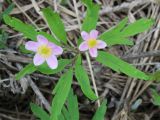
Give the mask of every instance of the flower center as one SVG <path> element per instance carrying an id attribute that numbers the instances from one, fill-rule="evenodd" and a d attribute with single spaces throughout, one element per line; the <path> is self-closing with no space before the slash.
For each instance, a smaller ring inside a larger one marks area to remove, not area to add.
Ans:
<path id="1" fill-rule="evenodd" d="M 49 58 L 47 57 L 51 56 L 52 52 L 52 50 L 49 46 L 45 45 L 42 45 L 38 47 L 38 52 L 42 57 Z"/>
<path id="2" fill-rule="evenodd" d="M 96 46 L 97 44 L 97 40 L 95 39 L 90 39 L 87 41 L 89 48 L 92 48 Z"/>

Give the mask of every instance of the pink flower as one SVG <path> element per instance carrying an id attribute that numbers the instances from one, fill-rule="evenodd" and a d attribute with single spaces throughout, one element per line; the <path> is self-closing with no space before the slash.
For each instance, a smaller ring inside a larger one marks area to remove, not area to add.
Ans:
<path id="1" fill-rule="evenodd" d="M 92 58 L 93 57 L 97 57 L 98 56 L 97 49 L 102 49 L 106 47 L 107 45 L 104 41 L 100 40 L 97 40 L 98 35 L 98 31 L 96 30 L 92 30 L 90 31 L 92 32 L 88 33 L 84 31 L 81 32 L 81 35 L 84 41 L 84 42 L 81 43 L 79 47 L 80 52 L 81 51 L 85 51 L 89 50 L 89 52 Z"/>
<path id="2" fill-rule="evenodd" d="M 39 35 L 37 37 L 37 42 L 32 41 L 28 41 L 25 45 L 25 48 L 28 50 L 32 51 L 36 53 L 33 59 L 33 62 L 35 66 L 38 66 L 42 64 L 46 61 L 48 65 L 51 69 L 56 69 L 58 66 L 58 61 L 56 55 L 61 55 L 63 51 L 63 49 L 59 46 L 55 45 L 55 44 L 48 41 L 47 38 L 43 37 L 45 36 Z"/>

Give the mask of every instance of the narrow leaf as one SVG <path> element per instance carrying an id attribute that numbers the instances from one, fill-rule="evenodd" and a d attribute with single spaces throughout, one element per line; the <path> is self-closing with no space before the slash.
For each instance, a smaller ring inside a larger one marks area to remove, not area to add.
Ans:
<path id="1" fill-rule="evenodd" d="M 61 111 L 65 102 L 65 100 L 66 100 L 70 90 L 72 81 L 73 73 L 72 69 L 71 68 L 68 72 L 63 75 L 60 79 L 62 81 L 66 81 L 62 83 L 64 84 L 62 86 L 61 84 L 55 95 L 52 102 L 51 113 L 51 119 L 49 120 L 58 120 L 58 117 L 61 113 Z"/>
<path id="2" fill-rule="evenodd" d="M 160 75 L 160 70 L 157 70 L 157 71 L 151 74 L 150 75 L 151 80 L 154 80 L 159 81 Z"/>
<path id="3" fill-rule="evenodd" d="M 63 106 L 62 111 L 63 115 L 65 119 L 66 120 L 71 120 L 71 118 L 70 114 L 66 108 L 67 107 Z M 73 116 L 73 113 L 72 114 Z"/>
<path id="4" fill-rule="evenodd" d="M 104 120 L 105 119 L 105 115 L 107 107 L 107 105 L 106 107 L 107 101 L 103 101 L 101 105 L 97 110 L 95 114 L 92 119 L 93 120 Z"/>
<path id="5" fill-rule="evenodd" d="M 37 105 L 33 103 L 30 104 L 31 108 L 31 109 L 33 113 L 36 117 L 40 118 L 40 120 L 49 120 L 50 119 L 48 114 L 40 107 Z"/>
<path id="6" fill-rule="evenodd" d="M 3 20 L 4 18 L 5 23 L 12 27 L 13 27 L 13 29 L 18 31 L 24 34 L 24 36 L 30 39 L 35 40 L 36 40 L 37 32 L 36 32 L 34 27 L 30 25 L 24 23 L 18 19 L 17 19 L 13 17 L 7 16 L 9 15 L 4 15 Z"/>
<path id="7" fill-rule="evenodd" d="M 52 32 L 56 35 L 56 37 L 62 41 L 62 42 L 67 43 L 67 35 L 66 34 L 64 25 L 58 13 L 54 12 L 51 8 L 47 7 L 49 8 L 44 8 L 42 11 L 50 28 Z"/>
<path id="8" fill-rule="evenodd" d="M 96 27 L 99 15 L 99 12 L 100 6 L 93 3 L 89 0 L 88 0 L 84 1 L 84 2 L 87 7 L 87 13 L 82 25 L 82 30 L 87 32 L 91 32 L 89 31 L 96 28 Z"/>
<path id="9" fill-rule="evenodd" d="M 46 34 L 48 33 L 42 31 L 38 32 L 36 31 L 34 27 L 28 24 L 23 23 L 22 21 L 16 18 L 8 16 L 9 15 L 5 15 L 3 18 L 6 24 L 7 24 L 12 27 L 13 27 L 13 29 L 22 33 L 23 33 L 24 36 L 32 40 L 36 41 L 37 39 L 37 35 L 41 34 L 42 35 L 46 37 L 49 41 L 54 43 L 58 45 L 61 45 L 60 42 L 57 41 L 54 37 L 49 34 Z"/>
<path id="10" fill-rule="evenodd" d="M 160 96 L 156 90 L 152 89 L 152 95 L 153 101 L 152 101 L 154 105 L 160 106 Z"/>
<path id="11" fill-rule="evenodd" d="M 126 37 L 132 36 L 145 31 L 147 30 L 153 25 L 154 21 L 152 19 L 148 19 L 142 18 L 143 19 L 138 20 L 133 23 L 128 25 L 122 32 L 123 36 Z"/>
<path id="12" fill-rule="evenodd" d="M 143 72 L 137 69 L 133 66 L 126 62 L 113 55 L 106 52 L 104 52 L 100 51 L 98 56 L 96 60 L 106 66 L 107 66 L 116 71 L 119 72 L 125 73 L 127 75 L 131 77 L 137 78 L 145 80 L 149 80 L 151 78 Z"/>
<path id="13" fill-rule="evenodd" d="M 94 93 L 91 88 L 89 79 L 87 74 L 85 70 L 82 65 L 79 64 L 79 62 L 76 62 L 75 69 L 75 75 L 81 88 L 83 92 L 88 98 L 92 100 L 96 100 L 97 98 L 97 97 Z"/>
<path id="14" fill-rule="evenodd" d="M 62 113 L 58 116 L 58 120 L 65 120 L 63 113 Z"/>
<path id="15" fill-rule="evenodd" d="M 73 94 L 73 90 L 71 89 L 67 98 L 67 102 L 66 105 L 63 106 L 62 111 L 58 118 L 60 118 L 57 120 L 79 120 L 79 113 L 78 109 L 79 111 L 78 106 L 77 96 Z"/>
<path id="16" fill-rule="evenodd" d="M 53 92 L 51 93 L 55 94 L 59 89 L 60 87 L 60 90 L 65 83 L 64 79 L 65 79 L 66 76 L 64 74 L 63 77 L 62 75 L 60 79 L 53 90 Z M 62 64 L 67 63 L 67 61 L 63 61 L 61 62 Z M 65 69 L 62 67 L 61 67 L 62 69 L 61 70 Z M 63 59 L 62 58 L 62 60 L 63 60 Z M 64 58 L 64 60 L 65 60 L 65 59 Z M 58 69 L 58 68 L 57 67 L 57 69 Z M 59 69 L 60 69 L 60 68 L 59 67 Z"/>
<path id="17" fill-rule="evenodd" d="M 8 34 L 6 32 L 2 31 L 1 33 L 0 31 L 0 49 L 6 48 L 7 47 L 6 43 L 8 38 Z"/>
<path id="18" fill-rule="evenodd" d="M 126 18 L 124 19 L 118 24 L 113 28 L 101 34 L 99 37 L 100 40 L 104 40 L 107 44 L 108 45 L 110 46 L 119 44 L 120 46 L 120 44 L 127 45 L 133 45 L 133 41 L 130 40 L 122 36 L 122 32 L 121 34 L 122 28 L 123 30 L 126 25 L 128 21 L 128 18 Z"/>
<path id="19" fill-rule="evenodd" d="M 123 30 L 126 26 L 128 21 L 128 17 L 125 18 L 116 25 L 117 26 L 113 28 L 114 32 L 119 32 Z"/>
<path id="20" fill-rule="evenodd" d="M 146 30 L 147 30 L 153 25 L 154 21 L 150 19 L 142 19 L 138 20 L 135 22 L 128 25 L 127 26 L 128 18 L 126 18 L 124 19 L 117 25 L 113 28 L 103 33 L 99 36 L 99 39 L 103 40 L 110 46 L 118 44 L 127 45 L 133 45 L 133 42 L 127 39 L 129 38 L 126 37 L 130 37 L 137 34 L 145 31 Z"/>
<path id="21" fill-rule="evenodd" d="M 79 120 L 79 114 L 78 103 L 77 96 L 73 94 L 73 90 L 71 88 L 69 95 L 68 94 L 67 104 L 68 102 L 67 107 L 70 114 L 71 119 L 69 120 Z"/>
<path id="22" fill-rule="evenodd" d="M 32 62 L 31 64 L 29 64 L 23 68 L 20 72 L 16 74 L 15 78 L 17 79 L 15 80 L 19 80 L 25 76 L 25 75 L 33 73 L 35 70 L 36 72 L 36 68 L 33 64 Z"/>
<path id="23" fill-rule="evenodd" d="M 11 3 L 8 8 L 4 10 L 5 11 L 1 13 L 0 16 L 0 22 L 1 20 L 2 19 L 4 15 L 8 15 L 13 9 L 15 5 L 12 3 Z M 0 6 L 0 8 L 1 8 L 1 7 Z"/>
<path id="24" fill-rule="evenodd" d="M 108 32 L 105 34 L 100 35 L 99 39 L 104 40 L 107 44 L 108 46 L 119 45 L 133 45 L 133 41 L 130 40 L 126 38 L 122 37 L 121 38 L 121 33 L 118 33 L 118 34 L 111 31 L 109 32 Z"/>

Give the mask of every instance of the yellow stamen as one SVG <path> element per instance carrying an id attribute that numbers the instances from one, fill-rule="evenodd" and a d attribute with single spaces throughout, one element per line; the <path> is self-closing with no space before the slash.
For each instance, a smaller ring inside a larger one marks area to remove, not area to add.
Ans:
<path id="1" fill-rule="evenodd" d="M 87 41 L 89 48 L 92 48 L 96 46 L 97 44 L 97 40 L 95 39 L 90 39 Z"/>
<path id="2" fill-rule="evenodd" d="M 42 45 L 38 47 L 38 51 L 37 51 L 42 57 L 47 58 L 50 56 L 51 56 L 52 52 L 52 50 L 49 46 L 45 45 Z"/>

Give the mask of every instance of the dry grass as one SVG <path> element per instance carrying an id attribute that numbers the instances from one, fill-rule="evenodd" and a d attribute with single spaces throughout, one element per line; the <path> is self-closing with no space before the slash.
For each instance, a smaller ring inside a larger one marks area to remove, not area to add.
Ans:
<path id="1" fill-rule="evenodd" d="M 29 104 L 31 102 L 35 102 L 40 105 L 45 104 L 46 109 L 49 109 L 49 104 L 51 101 L 51 92 L 56 82 L 61 74 L 50 76 L 35 73 L 26 77 L 20 81 L 14 81 L 14 74 L 20 70 L 25 65 L 31 61 L 31 57 L 27 55 L 22 54 L 18 48 L 20 45 L 24 44 L 26 40 L 21 33 L 16 32 L 6 26 L 2 22 L 0 28 L 6 30 L 9 34 L 9 38 L 7 42 L 8 48 L 0 50 L 0 111 L 0 119 L 5 120 L 35 120 L 30 111 Z M 140 18 L 152 18 L 156 21 L 155 26 L 148 31 L 132 38 L 135 43 L 135 46 L 114 46 L 107 49 L 112 53 L 124 59 L 143 71 L 148 73 L 152 73 L 160 68 L 159 59 L 160 38 L 159 36 L 160 32 L 158 28 L 160 27 L 160 13 L 159 15 L 160 8 L 159 3 L 152 0 L 95 0 L 95 2 L 101 5 L 100 16 L 97 29 L 102 32 L 108 30 L 125 17 L 128 16 L 131 23 Z M 151 103 L 150 87 L 155 87 L 159 88 L 159 85 L 152 82 L 147 82 L 130 78 L 122 74 L 115 73 L 108 68 L 102 66 L 94 62 L 92 64 L 99 96 L 108 99 L 108 109 L 106 117 L 106 120 L 160 120 L 159 109 Z M 65 24 L 65 26 L 70 42 L 76 45 L 76 40 L 80 34 L 79 27 L 85 15 L 85 8 L 79 0 L 67 0 L 68 4 L 61 4 L 55 0 L 37 0 L 35 3 L 34 0 L 11 0 L 16 6 L 11 13 L 11 15 L 16 17 L 27 23 L 31 24 L 37 29 L 41 29 L 50 33 L 48 27 L 43 20 L 43 17 L 39 9 L 50 5 L 54 10 L 59 12 Z M 74 81 L 73 86 L 79 99 L 79 107 L 81 120 L 90 120 L 95 110 L 96 104 L 93 108 L 94 103 L 90 103 L 83 95 L 80 90 L 78 84 Z M 132 110 L 131 107 L 136 100 L 142 99 L 142 102 L 136 110 Z M 3 9 L 4 9 L 9 5 L 4 0 Z M 83 62 L 88 66 L 87 61 Z M 85 67 L 88 71 L 89 74 L 89 68 Z"/>

